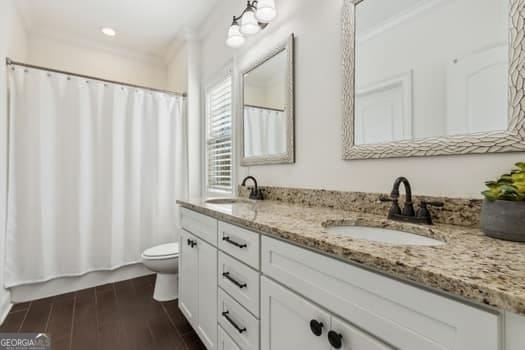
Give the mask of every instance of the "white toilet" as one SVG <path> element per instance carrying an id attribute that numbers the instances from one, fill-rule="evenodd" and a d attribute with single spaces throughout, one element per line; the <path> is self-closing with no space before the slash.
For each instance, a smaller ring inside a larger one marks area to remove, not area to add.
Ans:
<path id="1" fill-rule="evenodd" d="M 179 243 L 169 243 L 150 248 L 144 251 L 142 255 L 142 263 L 150 270 L 157 273 L 153 298 L 158 301 L 164 302 L 174 300 L 178 298 L 178 275 Z"/>

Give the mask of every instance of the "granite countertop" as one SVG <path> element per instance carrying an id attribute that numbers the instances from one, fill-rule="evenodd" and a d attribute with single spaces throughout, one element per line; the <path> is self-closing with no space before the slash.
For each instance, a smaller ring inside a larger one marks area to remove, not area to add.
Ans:
<path id="1" fill-rule="evenodd" d="M 309 207 L 277 201 L 266 201 L 238 203 L 231 205 L 208 204 L 202 199 L 178 201 L 181 206 L 216 218 L 234 224 L 294 243 L 303 247 L 313 249 L 349 262 L 356 263 L 417 284 L 443 291 L 449 294 L 518 314 L 525 315 L 525 244 L 497 240 L 484 236 L 479 229 L 440 224 L 432 226 L 422 226 L 391 221 L 383 217 L 339 209 L 334 209 L 323 207 Z M 444 241 L 445 245 L 433 246 L 403 246 L 359 240 L 330 233 L 325 229 L 325 225 L 343 225 L 345 224 L 390 228 L 411 232 Z"/>

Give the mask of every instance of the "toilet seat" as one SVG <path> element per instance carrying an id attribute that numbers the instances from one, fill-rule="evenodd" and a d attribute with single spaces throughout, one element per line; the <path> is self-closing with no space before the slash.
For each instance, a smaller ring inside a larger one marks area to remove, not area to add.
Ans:
<path id="1" fill-rule="evenodd" d="M 150 248 L 144 251 L 142 255 L 143 258 L 149 260 L 156 260 L 176 258 L 179 256 L 179 243 L 169 243 Z"/>

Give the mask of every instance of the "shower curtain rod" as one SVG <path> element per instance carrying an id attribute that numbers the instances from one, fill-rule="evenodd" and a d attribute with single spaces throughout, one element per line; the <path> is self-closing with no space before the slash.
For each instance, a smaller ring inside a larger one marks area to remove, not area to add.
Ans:
<path id="1" fill-rule="evenodd" d="M 6 58 L 6 66 L 15 65 L 23 67 L 35 69 L 42 70 L 55 73 L 67 75 L 78 77 L 86 79 L 95 80 L 107 83 L 125 86 L 157 92 L 178 96 L 187 97 L 187 93 L 180 93 L 176 92 L 137 85 L 105 79 L 97 77 L 80 74 L 39 66 L 24 63 L 11 60 L 10 58 Z"/>

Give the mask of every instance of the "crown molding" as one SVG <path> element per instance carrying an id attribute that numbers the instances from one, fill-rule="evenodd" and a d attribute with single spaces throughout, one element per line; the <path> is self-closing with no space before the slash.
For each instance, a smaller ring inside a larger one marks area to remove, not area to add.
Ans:
<path id="1" fill-rule="evenodd" d="M 372 39 L 377 36 L 381 35 L 383 33 L 412 19 L 417 16 L 444 4 L 450 2 L 450 0 L 427 0 L 419 2 L 399 13 L 389 18 L 385 21 L 376 26 L 372 27 L 371 29 L 364 33 L 356 37 L 357 43 L 362 43 Z"/>
<path id="2" fill-rule="evenodd" d="M 185 40 L 182 40 L 178 38 L 176 38 L 169 44 L 163 56 L 163 60 L 165 65 L 169 65 L 175 58 L 178 55 L 185 45 Z"/>

